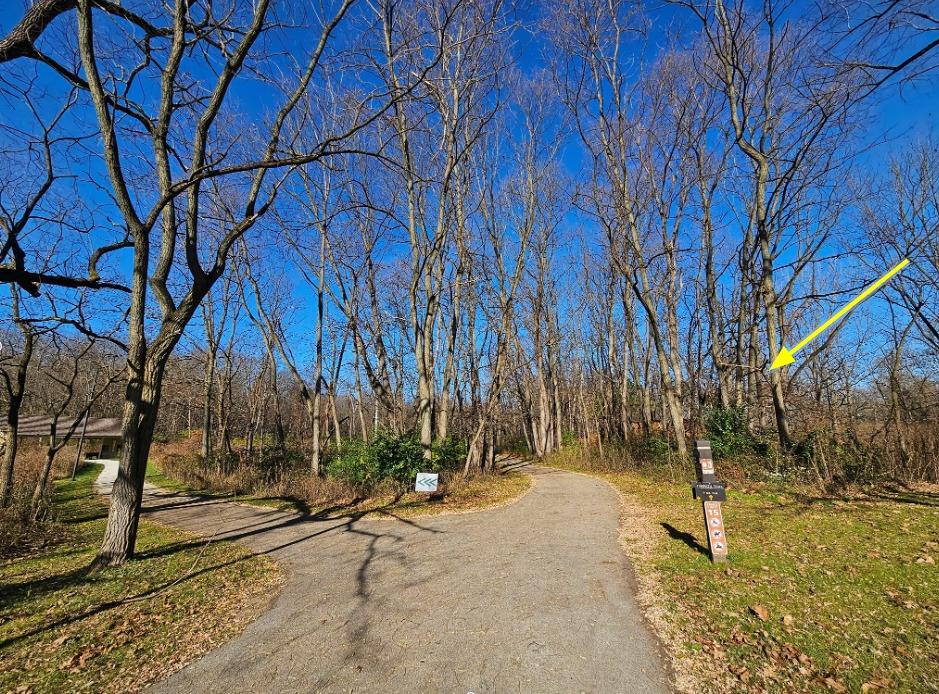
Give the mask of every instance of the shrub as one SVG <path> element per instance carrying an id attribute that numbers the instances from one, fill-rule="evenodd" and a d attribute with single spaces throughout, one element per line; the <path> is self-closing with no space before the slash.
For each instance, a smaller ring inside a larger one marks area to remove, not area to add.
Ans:
<path id="1" fill-rule="evenodd" d="M 704 423 L 712 450 L 716 456 L 732 456 L 741 454 L 751 451 L 756 443 L 749 430 L 746 410 L 742 407 L 715 407 L 709 409 L 706 414 Z"/>
<path id="2" fill-rule="evenodd" d="M 412 435 L 397 436 L 386 432 L 380 432 L 370 441 L 351 440 L 343 444 L 342 449 L 335 453 L 326 468 L 327 474 L 361 489 L 368 489 L 387 479 L 405 483 L 414 477 L 419 470 L 426 471 L 429 466 L 423 459 L 423 452 L 419 441 Z"/>
<path id="3" fill-rule="evenodd" d="M 432 461 L 429 465 L 423 458 L 423 450 L 417 438 L 412 435 L 397 436 L 380 432 L 368 445 L 370 455 L 374 457 L 378 472 L 378 481 L 389 479 L 403 483 L 407 483 L 413 479 L 418 471 L 434 471 Z"/>
<path id="4" fill-rule="evenodd" d="M 808 467 L 801 468 L 811 470 L 819 481 L 837 486 L 855 483 L 870 483 L 884 477 L 877 469 L 877 462 L 886 455 L 882 448 L 874 444 L 866 444 L 850 433 L 843 438 L 835 437 L 831 432 L 820 430 L 813 430 L 793 447 L 791 459 L 797 464 Z"/>
<path id="5" fill-rule="evenodd" d="M 451 436 L 434 444 L 432 452 L 432 459 L 433 469 L 429 471 L 454 470 L 461 469 L 465 463 L 468 450 L 468 445 L 466 440 L 461 438 Z M 420 471 L 428 471 L 425 467 Z"/>
<path id="6" fill-rule="evenodd" d="M 368 442 L 354 439 L 345 442 L 340 450 L 333 454 L 326 466 L 326 472 L 328 476 L 336 478 L 357 488 L 369 487 L 377 482 L 379 472 L 375 458 L 370 453 Z"/>
<path id="7" fill-rule="evenodd" d="M 370 489 L 385 481 L 392 481 L 401 485 L 410 485 L 418 472 L 439 472 L 459 469 L 465 460 L 467 450 L 466 441 L 453 437 L 437 442 L 432 449 L 431 461 L 424 460 L 422 446 L 414 434 L 396 435 L 386 432 L 380 432 L 370 441 L 352 440 L 344 443 L 341 450 L 335 452 L 326 467 L 326 474 L 361 489 Z"/>
<path id="8" fill-rule="evenodd" d="M 669 441 L 662 437 L 651 434 L 640 439 L 636 442 L 634 450 L 634 455 L 637 460 L 641 462 L 661 462 L 667 460 L 671 449 L 671 445 Z"/>

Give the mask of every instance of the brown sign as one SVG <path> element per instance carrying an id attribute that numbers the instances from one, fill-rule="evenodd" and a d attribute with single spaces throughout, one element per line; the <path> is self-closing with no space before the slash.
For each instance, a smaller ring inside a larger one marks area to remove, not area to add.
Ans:
<path id="1" fill-rule="evenodd" d="M 697 463 L 696 467 L 698 482 L 693 487 L 693 497 L 702 500 L 704 517 L 710 555 L 712 562 L 719 562 L 726 561 L 728 556 L 728 547 L 720 503 L 726 499 L 726 492 L 724 484 L 716 480 L 712 454 L 709 441 L 705 440 L 696 441 Z"/>

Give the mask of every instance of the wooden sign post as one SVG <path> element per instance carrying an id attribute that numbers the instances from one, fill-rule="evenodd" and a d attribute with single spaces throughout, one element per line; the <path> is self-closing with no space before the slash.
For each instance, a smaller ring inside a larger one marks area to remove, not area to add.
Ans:
<path id="1" fill-rule="evenodd" d="M 710 443 L 707 439 L 696 441 L 697 473 L 697 483 L 692 486 L 693 497 L 701 500 L 702 504 L 711 562 L 722 562 L 727 560 L 728 554 L 728 547 L 721 509 L 721 503 L 726 500 L 726 492 L 725 485 L 717 480 L 715 473 Z"/>

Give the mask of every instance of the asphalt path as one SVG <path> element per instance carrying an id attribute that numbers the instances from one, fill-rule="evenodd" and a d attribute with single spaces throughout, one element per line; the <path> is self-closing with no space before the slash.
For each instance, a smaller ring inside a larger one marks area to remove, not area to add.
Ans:
<path id="1" fill-rule="evenodd" d="M 458 694 L 500 692 L 669 692 L 664 659 L 636 604 L 631 569 L 618 541 L 619 498 L 607 484 L 593 478 L 546 468 L 527 467 L 535 482 L 531 490 L 515 503 L 488 511 L 422 518 L 374 520 L 351 517 L 331 520 L 216 500 L 199 499 L 146 487 L 144 517 L 214 538 L 235 540 L 282 563 L 289 574 L 287 585 L 268 610 L 239 636 L 151 689 L 158 692 L 454 692 Z M 108 461 L 102 474 L 101 492 L 113 481 L 116 464 Z"/>

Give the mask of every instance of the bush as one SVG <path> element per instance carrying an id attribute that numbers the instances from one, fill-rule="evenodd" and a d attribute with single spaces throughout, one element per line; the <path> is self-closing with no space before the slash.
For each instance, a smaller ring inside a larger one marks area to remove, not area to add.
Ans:
<path id="1" fill-rule="evenodd" d="M 48 499 L 44 503 L 42 520 L 35 520 L 32 505 L 32 495 L 45 459 L 45 447 L 37 442 L 27 440 L 20 443 L 15 461 L 13 483 L 9 508 L 0 509 L 0 558 L 12 557 L 30 551 L 32 547 L 54 542 L 63 529 L 50 521 L 45 512 L 48 508 Z M 51 495 L 54 480 L 69 476 L 77 450 L 74 445 L 67 445 L 57 454 L 45 494 Z"/>
<path id="2" fill-rule="evenodd" d="M 423 450 L 417 438 L 412 435 L 397 436 L 382 433 L 375 437 L 367 446 L 375 461 L 379 481 L 390 479 L 405 484 L 413 480 L 418 471 L 434 471 L 432 463 L 428 464 L 423 457 Z"/>
<path id="3" fill-rule="evenodd" d="M 360 440 L 354 439 L 345 442 L 340 450 L 332 455 L 326 466 L 327 475 L 347 483 L 357 488 L 362 488 L 370 486 L 378 480 L 378 471 L 376 460 L 370 454 L 368 444 Z"/>
<path id="4" fill-rule="evenodd" d="M 457 470 L 462 469 L 465 463 L 468 450 L 468 445 L 466 440 L 451 436 L 434 444 L 432 452 L 433 471 L 450 470 Z M 428 471 L 425 467 L 422 471 Z"/>
<path id="5" fill-rule="evenodd" d="M 386 432 L 379 432 L 372 441 L 351 440 L 343 443 L 342 449 L 336 452 L 326 466 L 327 475 L 345 482 L 361 490 L 371 489 L 383 482 L 391 481 L 403 486 L 410 485 L 418 472 L 439 472 L 459 469 L 465 460 L 467 449 L 466 441 L 451 437 L 437 443 L 433 447 L 431 461 L 424 460 L 422 446 L 414 434 L 396 435 Z"/>
<path id="6" fill-rule="evenodd" d="M 706 414 L 704 423 L 713 453 L 717 456 L 736 456 L 751 451 L 756 443 L 749 430 L 746 410 L 742 407 L 715 407 L 709 409 Z"/>
<path id="7" fill-rule="evenodd" d="M 326 467 L 327 474 L 360 489 L 370 489 L 388 478 L 400 482 L 406 482 L 414 476 L 418 470 L 427 468 L 419 441 L 413 435 L 401 436 L 380 432 L 372 441 L 351 440 L 344 443 L 341 450 L 336 452 Z"/>
<path id="8" fill-rule="evenodd" d="M 643 437 L 636 442 L 633 449 L 635 459 L 641 462 L 657 463 L 668 460 L 669 454 L 671 450 L 671 443 L 665 438 L 652 434 Z"/>

